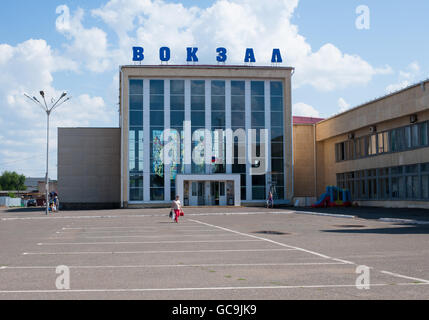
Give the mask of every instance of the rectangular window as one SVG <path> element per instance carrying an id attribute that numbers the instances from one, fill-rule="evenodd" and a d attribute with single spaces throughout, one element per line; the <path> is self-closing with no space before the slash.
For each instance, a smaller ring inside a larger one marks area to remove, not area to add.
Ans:
<path id="1" fill-rule="evenodd" d="M 421 198 L 426 200 L 429 199 L 429 175 L 422 175 L 421 188 Z"/>
<path id="2" fill-rule="evenodd" d="M 128 150 L 129 160 L 128 164 L 129 176 L 129 201 L 143 201 L 143 80 L 139 80 L 129 79 L 129 126 Z"/>

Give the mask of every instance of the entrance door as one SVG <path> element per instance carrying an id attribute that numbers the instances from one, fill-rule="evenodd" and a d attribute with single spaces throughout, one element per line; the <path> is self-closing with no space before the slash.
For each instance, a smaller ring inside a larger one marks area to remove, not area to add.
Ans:
<path id="1" fill-rule="evenodd" d="M 225 206 L 227 202 L 226 199 L 225 186 L 225 182 L 221 181 L 212 181 L 210 184 L 211 205 L 219 206 Z"/>
<path id="2" fill-rule="evenodd" d="M 204 206 L 205 204 L 205 182 L 198 182 L 198 205 L 200 206 Z"/>

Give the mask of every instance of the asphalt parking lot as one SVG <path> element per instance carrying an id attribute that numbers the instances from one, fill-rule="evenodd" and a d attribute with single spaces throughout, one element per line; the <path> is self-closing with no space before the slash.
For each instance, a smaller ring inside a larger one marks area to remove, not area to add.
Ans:
<path id="1" fill-rule="evenodd" d="M 288 209 L 242 208 L 186 208 L 184 216 L 177 225 L 168 218 L 168 209 L 141 209 L 86 211 L 65 211 L 46 217 L 41 210 L 12 210 L 0 209 L 0 299 L 244 299 L 429 299 L 429 225 L 381 221 L 377 219 L 368 219 L 309 214 Z M 56 273 L 58 266 L 67 266 L 70 277 L 70 289 L 58 289 L 56 285 L 61 274 Z M 355 282 L 362 273 L 355 273 L 359 266 L 369 266 L 369 289 L 359 289 Z"/>

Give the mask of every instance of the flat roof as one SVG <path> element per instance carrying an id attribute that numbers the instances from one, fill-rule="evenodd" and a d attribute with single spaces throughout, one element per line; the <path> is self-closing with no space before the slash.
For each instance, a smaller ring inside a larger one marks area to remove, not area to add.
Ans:
<path id="1" fill-rule="evenodd" d="M 325 122 L 330 120 L 341 116 L 345 114 L 356 110 L 367 106 L 371 104 L 387 98 L 401 93 L 410 89 L 414 88 L 418 86 L 424 85 L 429 82 L 429 78 L 424 80 L 408 86 L 404 88 L 398 90 L 379 97 L 364 103 L 351 108 L 343 112 L 336 114 L 321 121 L 320 122 L 320 123 Z"/>
<path id="2" fill-rule="evenodd" d="M 234 65 L 219 65 L 199 64 L 197 65 L 193 64 L 175 65 L 171 65 L 164 64 L 160 65 L 121 65 L 119 69 L 126 68 L 179 68 L 202 69 L 257 69 L 270 70 L 274 69 L 287 70 L 294 70 L 294 67 L 286 66 L 274 66 L 276 65 L 268 66 L 264 66 Z"/>
<path id="3" fill-rule="evenodd" d="M 305 117 L 302 116 L 293 116 L 293 124 L 315 124 L 324 120 L 324 118 Z"/>

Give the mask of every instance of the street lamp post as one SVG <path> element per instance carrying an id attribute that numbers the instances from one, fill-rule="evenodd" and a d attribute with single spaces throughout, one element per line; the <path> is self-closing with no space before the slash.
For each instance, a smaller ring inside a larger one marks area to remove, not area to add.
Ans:
<path id="1" fill-rule="evenodd" d="M 25 96 L 38 105 L 46 112 L 47 118 L 47 135 L 46 158 L 46 216 L 49 212 L 49 124 L 50 114 L 57 108 L 65 102 L 71 99 L 71 96 L 64 99 L 68 93 L 64 92 L 56 102 L 53 98 L 51 101 L 51 105 L 49 108 L 45 99 L 45 95 L 44 91 L 40 91 L 40 94 L 43 99 L 44 105 L 34 96 L 32 97 L 24 92 Z"/>

